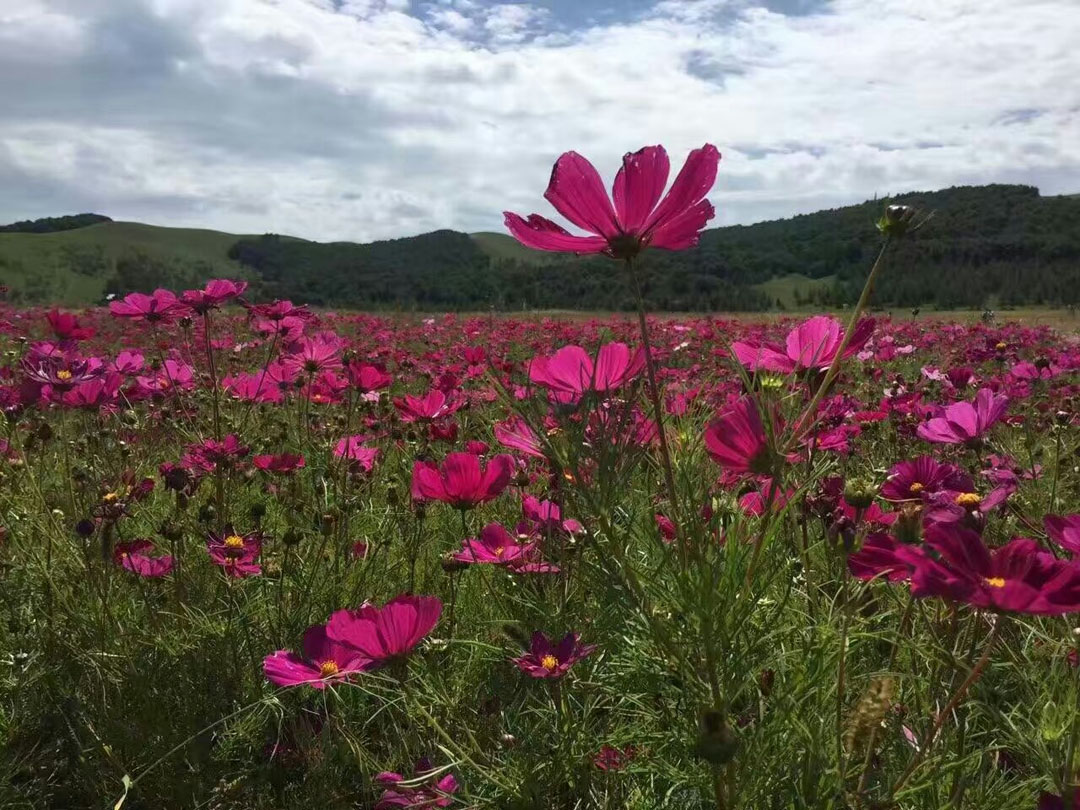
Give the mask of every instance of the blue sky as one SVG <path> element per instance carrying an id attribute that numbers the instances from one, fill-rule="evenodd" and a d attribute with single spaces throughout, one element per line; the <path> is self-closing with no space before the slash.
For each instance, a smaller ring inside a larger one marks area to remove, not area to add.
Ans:
<path id="1" fill-rule="evenodd" d="M 501 229 L 501 211 L 552 213 L 542 196 L 554 158 L 575 148 L 611 179 L 623 152 L 662 142 L 678 164 L 689 149 L 711 141 L 724 153 L 716 189 L 717 225 L 749 222 L 832 207 L 901 191 L 988 182 L 1031 182 L 1047 193 L 1080 193 L 1080 18 L 1075 0 L 566 0 L 526 3 L 483 0 L 0 0 L 0 222 L 83 210 L 162 224 L 255 233 L 273 231 L 326 240 L 390 238 L 446 227 L 470 231 Z"/>

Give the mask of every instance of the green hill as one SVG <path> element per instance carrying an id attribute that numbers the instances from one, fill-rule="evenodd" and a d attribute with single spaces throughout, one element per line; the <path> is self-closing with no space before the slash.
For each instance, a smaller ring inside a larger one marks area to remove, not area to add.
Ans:
<path id="1" fill-rule="evenodd" d="M 242 236 L 207 230 L 164 228 L 134 223 L 106 222 L 77 227 L 89 214 L 18 224 L 19 229 L 76 228 L 52 233 L 0 232 L 0 283 L 11 287 L 13 301 L 26 302 L 90 303 L 109 293 L 196 285 L 213 276 L 244 277 L 252 282 L 250 294 L 339 307 L 445 309 L 524 308 L 618 310 L 634 307 L 632 287 L 619 264 L 606 259 L 527 250 L 506 234 L 486 232 L 469 235 L 448 230 L 372 243 L 317 243 L 278 235 Z M 990 184 L 900 195 L 889 202 L 905 202 L 936 214 L 928 226 L 893 247 L 875 292 L 875 304 L 894 307 L 933 306 L 941 308 L 1080 304 L 1080 195 L 1041 197 L 1036 187 Z M 855 301 L 881 241 L 874 225 L 886 201 L 877 200 L 792 218 L 704 231 L 698 248 L 681 252 L 649 251 L 641 259 L 644 293 L 651 308 L 659 310 L 745 310 L 838 307 Z"/>

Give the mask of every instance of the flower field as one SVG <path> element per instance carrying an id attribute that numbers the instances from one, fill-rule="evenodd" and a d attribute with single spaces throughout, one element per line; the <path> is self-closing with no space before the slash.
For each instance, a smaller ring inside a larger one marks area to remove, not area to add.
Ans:
<path id="1" fill-rule="evenodd" d="M 828 315 L 769 323 L 719 318 L 559 319 L 449 316 L 390 318 L 246 301 L 244 282 L 214 280 L 198 291 L 135 293 L 87 312 L 0 309 L 0 400 L 5 416 L 0 452 L 0 806 L 31 808 L 947 808 L 1039 810 L 1070 807 L 1078 767 L 1080 516 L 1076 397 L 1080 342 L 1045 327 L 870 319 L 859 306 L 846 324 Z M 694 192 L 656 206 L 664 185 L 632 175 L 661 163 L 655 153 L 631 159 L 615 194 L 619 231 L 605 232 L 580 185 L 555 197 L 593 237 L 573 237 L 542 217 L 511 220 L 522 241 L 565 251 L 569 237 L 626 262 L 624 283 L 633 283 L 633 260 L 643 248 L 687 246 L 710 215 L 707 149 L 673 187 Z M 902 235 L 913 214 L 894 210 L 883 221 L 883 244 Z M 589 177 L 575 156 L 573 178 Z"/>

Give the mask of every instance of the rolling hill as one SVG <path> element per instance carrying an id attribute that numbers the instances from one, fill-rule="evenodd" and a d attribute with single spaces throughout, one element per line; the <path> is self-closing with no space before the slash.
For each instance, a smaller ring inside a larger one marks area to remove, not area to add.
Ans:
<path id="1" fill-rule="evenodd" d="M 84 214 L 17 224 L 13 233 L 0 228 L 0 278 L 15 302 L 79 304 L 96 302 L 104 296 L 157 287 L 187 287 L 216 276 L 248 278 L 255 297 L 284 297 L 317 305 L 363 308 L 474 309 L 626 309 L 634 306 L 629 285 L 618 265 L 604 258 L 542 253 L 524 248 L 508 235 L 489 232 L 466 234 L 449 230 L 371 243 L 319 243 L 278 235 L 238 235 L 209 230 L 165 228 Z M 1043 197 L 1033 186 L 991 185 L 906 194 L 894 199 L 937 213 L 930 225 L 895 247 L 874 296 L 881 305 L 959 307 L 1080 304 L 1080 195 Z M 885 202 L 878 200 L 781 220 L 706 230 L 697 248 L 676 253 L 648 251 L 641 263 L 646 298 L 652 308 L 674 310 L 731 310 L 839 306 L 855 300 L 881 240 L 873 225 Z M 70 228 L 53 232 L 28 232 L 56 227 Z"/>

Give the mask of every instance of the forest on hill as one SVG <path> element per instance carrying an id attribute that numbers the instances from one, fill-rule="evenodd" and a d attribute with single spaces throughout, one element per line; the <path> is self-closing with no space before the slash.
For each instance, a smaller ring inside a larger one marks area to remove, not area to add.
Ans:
<path id="1" fill-rule="evenodd" d="M 0 228 L 0 283 L 10 287 L 12 300 L 28 303 L 87 303 L 144 288 L 192 286 L 214 276 L 246 277 L 252 297 L 281 298 L 328 307 L 419 310 L 540 309 L 624 310 L 634 307 L 632 288 L 620 264 L 607 259 L 529 251 L 503 233 L 468 234 L 447 230 L 373 243 L 317 243 L 280 235 L 245 236 L 116 222 L 94 214 L 34 221 Z M 875 292 L 875 303 L 892 307 L 976 308 L 1041 305 L 1070 306 L 1080 303 L 1080 195 L 1042 197 L 1034 186 L 987 185 L 905 194 L 888 200 L 914 205 L 935 215 L 927 226 L 894 246 Z M 697 248 L 681 252 L 647 251 L 640 260 L 647 305 L 657 310 L 752 311 L 791 307 L 830 308 L 854 303 L 882 240 L 874 225 L 886 202 L 876 200 L 786 219 L 706 230 Z"/>

